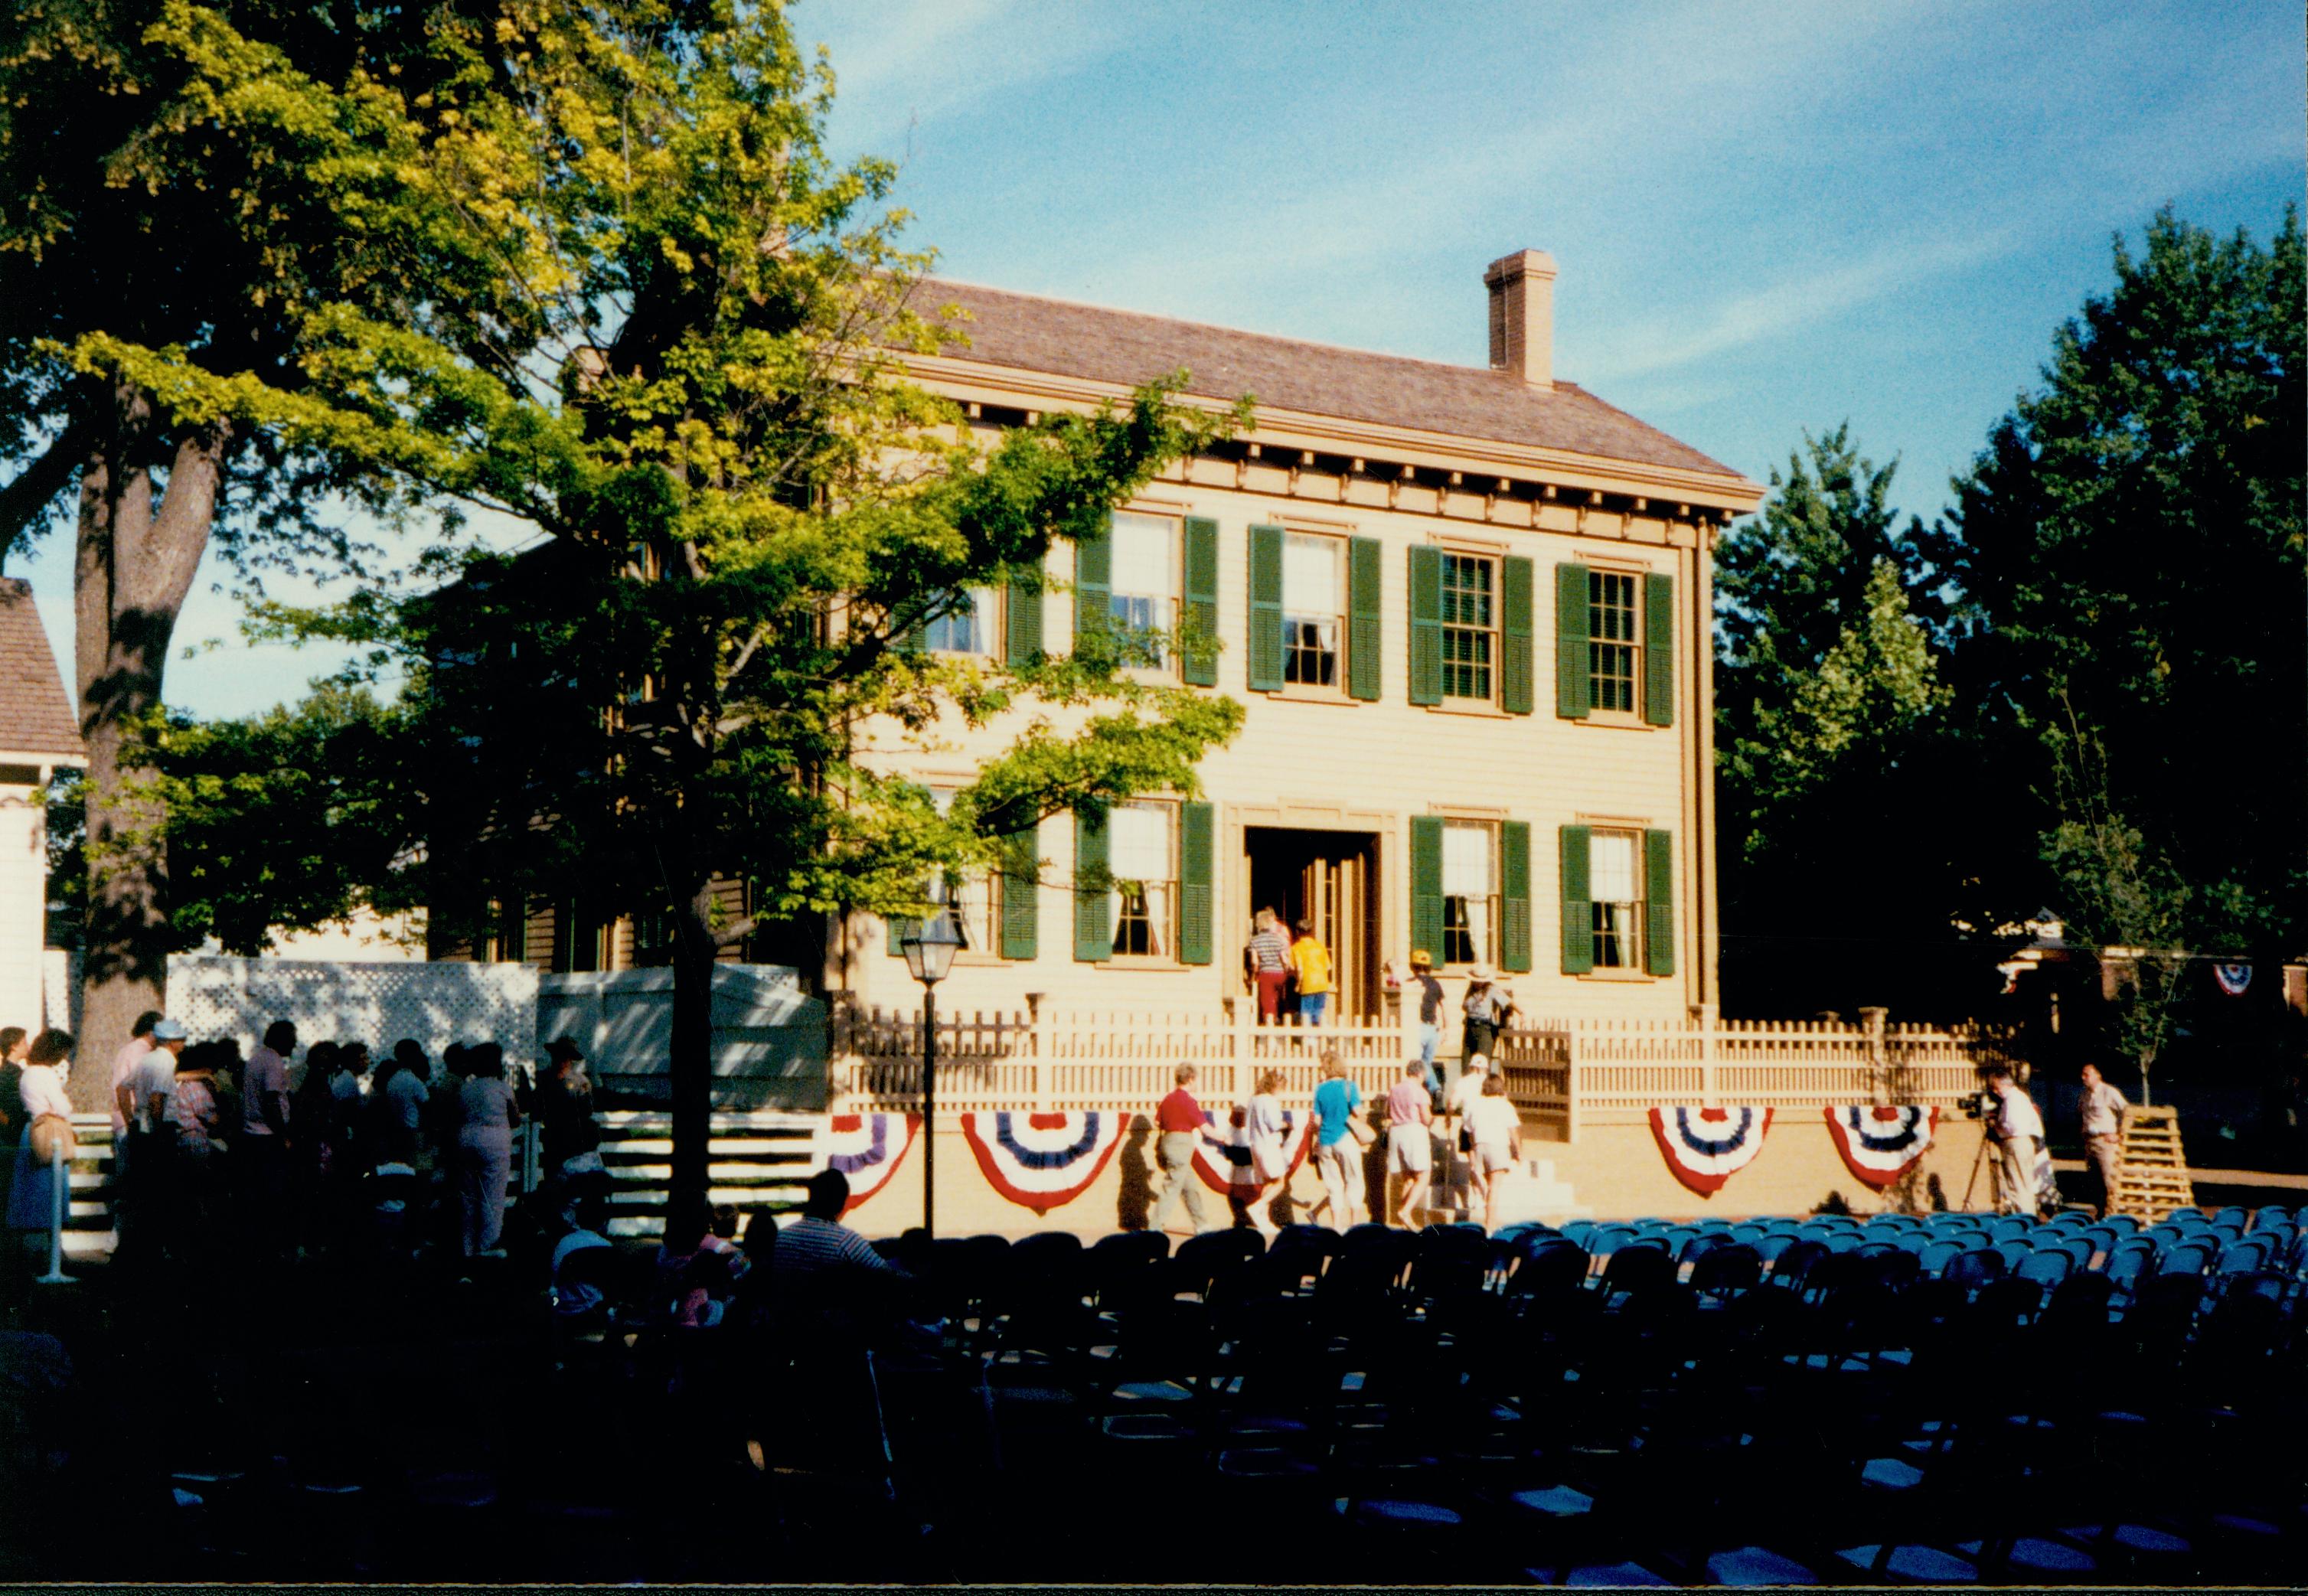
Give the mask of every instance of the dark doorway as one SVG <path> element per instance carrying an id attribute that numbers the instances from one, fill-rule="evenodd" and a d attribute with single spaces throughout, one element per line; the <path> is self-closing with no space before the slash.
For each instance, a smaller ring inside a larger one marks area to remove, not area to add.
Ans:
<path id="1" fill-rule="evenodd" d="M 1293 927 L 1301 918 L 1313 919 L 1316 936 L 1331 952 L 1334 962 L 1338 994 L 1334 1006 L 1339 1018 L 1376 1019 L 1379 1008 L 1378 839 L 1372 833 L 1252 826 L 1244 832 L 1250 897 L 1239 937 L 1246 942 L 1250 930 L 1249 913 L 1270 906 Z"/>

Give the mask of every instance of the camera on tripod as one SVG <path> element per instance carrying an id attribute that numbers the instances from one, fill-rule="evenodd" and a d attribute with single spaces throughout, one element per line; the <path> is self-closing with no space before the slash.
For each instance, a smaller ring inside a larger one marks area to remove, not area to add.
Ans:
<path id="1" fill-rule="evenodd" d="M 1999 1109 L 1996 1094 L 1991 1089 L 1982 1088 L 1973 1093 L 1959 1098 L 1957 1101 L 1958 1106 L 1968 1118 L 1976 1121 L 1985 1121 L 1994 1117 Z"/>

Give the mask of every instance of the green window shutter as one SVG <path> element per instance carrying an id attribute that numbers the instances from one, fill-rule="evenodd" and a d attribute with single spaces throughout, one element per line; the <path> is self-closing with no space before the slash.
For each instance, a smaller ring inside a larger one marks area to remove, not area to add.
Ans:
<path id="1" fill-rule="evenodd" d="M 1029 827 L 1006 835 L 1003 845 L 999 934 L 1001 957 L 1007 960 L 1035 960 L 1038 955 L 1038 893 L 1040 866 L 1038 827 Z"/>
<path id="2" fill-rule="evenodd" d="M 1441 816 L 1416 815 L 1410 821 L 1411 942 L 1413 949 L 1427 951 L 1440 965 L 1443 956 L 1442 852 L 1444 821 Z"/>
<path id="3" fill-rule="evenodd" d="M 1006 588 L 1005 640 L 1007 664 L 1012 670 L 1030 668 L 1042 659 L 1044 651 L 1043 590 L 1012 583 Z"/>
<path id="4" fill-rule="evenodd" d="M 1568 825 L 1560 828 L 1562 973 L 1584 974 L 1593 970 L 1593 916 L 1589 893 L 1590 827 Z"/>
<path id="5" fill-rule="evenodd" d="M 1509 713 L 1531 714 L 1535 703 L 1534 563 L 1529 558 L 1510 556 L 1502 561 L 1502 705 Z"/>
<path id="6" fill-rule="evenodd" d="M 1417 705 L 1440 705 L 1442 696 L 1442 579 L 1443 560 L 1440 548 L 1418 544 L 1409 549 L 1409 702 Z"/>
<path id="7" fill-rule="evenodd" d="M 1102 962 L 1111 960 L 1114 932 L 1108 918 L 1107 833 L 1104 817 L 1077 816 L 1075 830 L 1074 954 L 1076 962 Z"/>
<path id="8" fill-rule="evenodd" d="M 1086 640 L 1106 633 L 1110 614 L 1111 532 L 1109 528 L 1076 543 L 1074 650 L 1081 654 Z"/>
<path id="9" fill-rule="evenodd" d="M 1376 702 L 1382 695 L 1382 542 L 1376 539 L 1356 538 L 1349 540 L 1349 614 L 1348 644 L 1348 691 L 1352 698 Z"/>
<path id="10" fill-rule="evenodd" d="M 1529 972 L 1533 969 L 1533 951 L 1530 879 L 1530 825 L 1526 822 L 1506 821 L 1501 825 L 1502 899 L 1501 964 L 1507 972 Z"/>
<path id="11" fill-rule="evenodd" d="M 1675 683 L 1674 639 L 1675 625 L 1674 578 L 1671 574 L 1651 574 L 1642 579 L 1645 616 L 1643 720 L 1650 726 L 1673 726 Z"/>
<path id="12" fill-rule="evenodd" d="M 1572 719 L 1586 719 L 1590 710 L 1589 569 L 1584 565 L 1566 563 L 1556 565 L 1557 591 L 1556 641 L 1557 644 L 1558 717 Z"/>
<path id="13" fill-rule="evenodd" d="M 1211 519 L 1189 517 L 1184 521 L 1184 600 L 1183 628 L 1188 638 L 1183 649 L 1182 678 L 1190 685 L 1216 686 L 1218 679 L 1218 523 Z"/>
<path id="14" fill-rule="evenodd" d="M 1247 686 L 1251 690 L 1272 692 L 1283 687 L 1284 666 L 1282 639 L 1283 563 L 1284 530 L 1276 526 L 1253 525 L 1249 530 L 1249 588 Z"/>
<path id="15" fill-rule="evenodd" d="M 1672 976 L 1675 972 L 1675 886 L 1672 867 L 1672 833 L 1666 830 L 1649 830 L 1644 833 L 1646 870 L 1646 966 L 1652 976 Z"/>
<path id="16" fill-rule="evenodd" d="M 902 957 L 901 937 L 919 924 L 918 919 L 895 916 L 885 920 L 886 952 L 891 957 Z"/>
<path id="17" fill-rule="evenodd" d="M 1179 947 L 1182 963 L 1206 966 L 1213 962 L 1215 847 L 1213 805 L 1201 802 L 1183 803 L 1179 808 L 1181 877 Z"/>

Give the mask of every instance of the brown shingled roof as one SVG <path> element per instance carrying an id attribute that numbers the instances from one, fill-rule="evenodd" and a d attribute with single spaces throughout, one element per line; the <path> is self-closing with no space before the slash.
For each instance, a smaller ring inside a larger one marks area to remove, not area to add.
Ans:
<path id="1" fill-rule="evenodd" d="M 1313 343 L 934 279 L 920 285 L 917 305 L 956 303 L 969 310 L 968 345 L 947 351 L 954 358 L 1072 377 L 1132 385 L 1183 367 L 1190 372 L 1192 393 L 1228 401 L 1247 392 L 1262 406 L 1736 478 L 1740 474 L 1568 383 L 1539 390 L 1506 373 Z"/>
<path id="2" fill-rule="evenodd" d="M 0 577 L 0 753 L 76 757 L 84 753 L 73 709 L 26 580 Z"/>

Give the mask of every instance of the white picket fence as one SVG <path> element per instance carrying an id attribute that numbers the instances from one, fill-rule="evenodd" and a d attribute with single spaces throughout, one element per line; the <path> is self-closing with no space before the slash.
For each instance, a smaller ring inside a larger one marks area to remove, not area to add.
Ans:
<path id="1" fill-rule="evenodd" d="M 1873 1036 L 1863 1026 L 1824 1022 L 1735 1021 L 1705 1014 L 1688 1020 L 1576 1020 L 1525 1023 L 1501 1038 L 1496 1056 L 1526 1119 L 1567 1141 L 1583 1126 L 1635 1122 L 1655 1104 L 1752 1106 L 1796 1109 L 1878 1100 L 1949 1106 L 1978 1085 L 1977 1067 L 2001 1054 L 2000 1040 L 1987 1031 L 1897 1024 Z M 1384 1092 L 1415 1048 L 1415 1028 L 1393 1021 L 1350 1022 L 1313 1029 L 1271 1026 L 1226 1015 L 1044 1010 L 1035 1013 L 940 1014 L 936 1101 L 941 1111 L 1147 1109 L 1170 1090 L 1177 1064 L 1196 1063 L 1205 1100 L 1246 1100 L 1267 1069 L 1279 1071 L 1284 1100 L 1306 1100 L 1321 1077 L 1321 1055 L 1332 1048 L 1367 1098 Z M 918 1109 L 923 1028 L 919 1012 L 837 1009 L 832 1020 L 830 1108 L 838 1112 Z"/>

